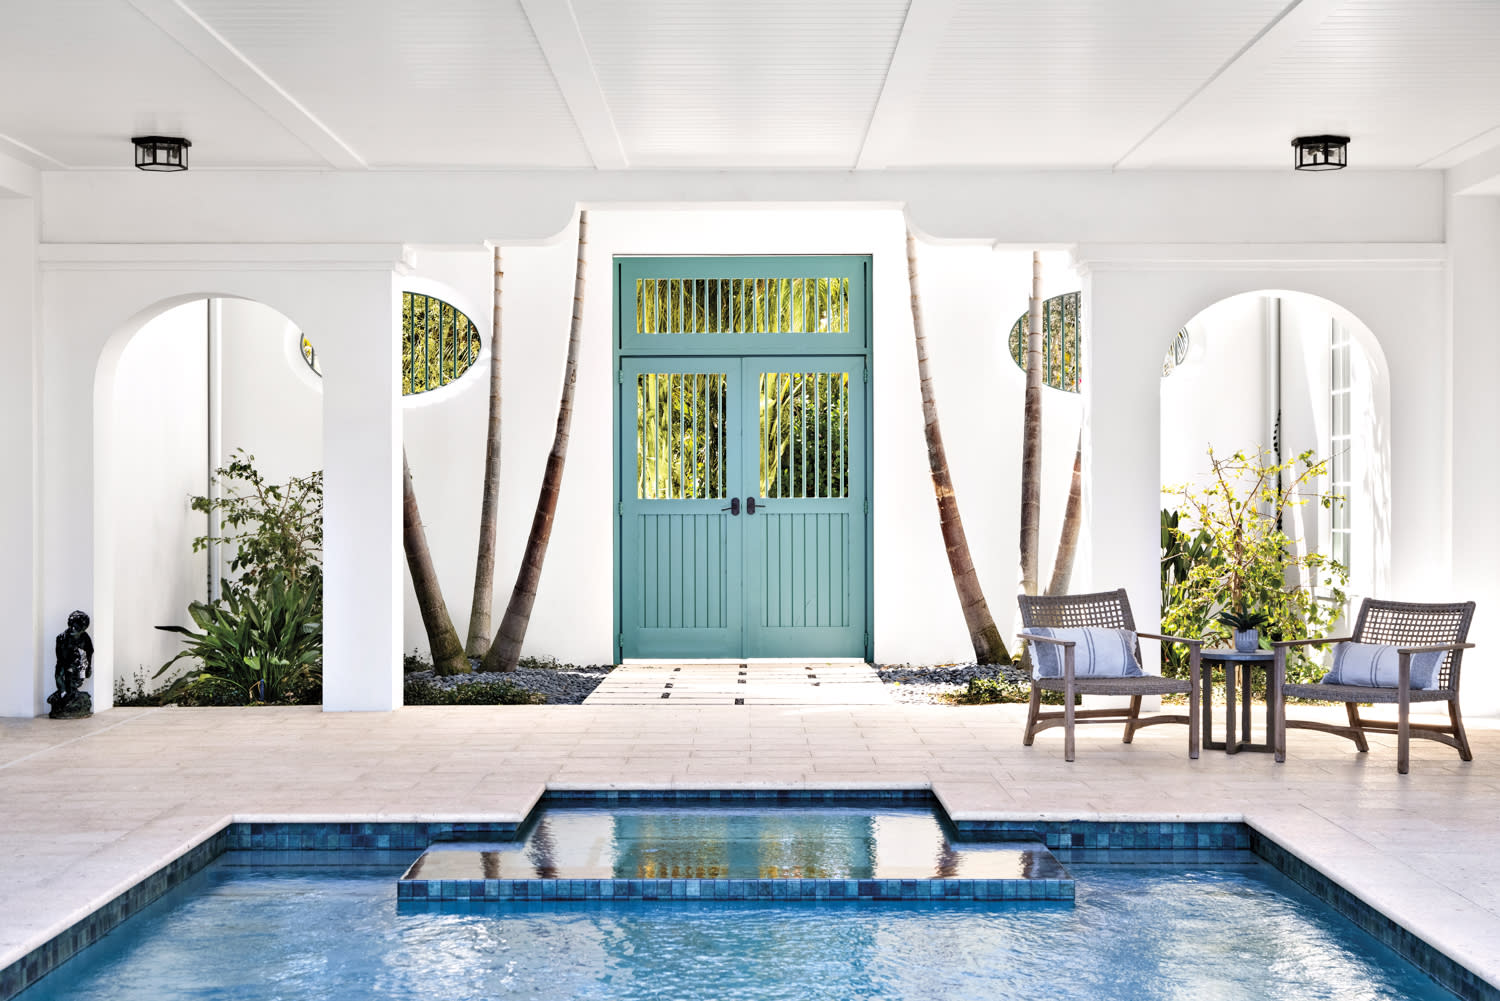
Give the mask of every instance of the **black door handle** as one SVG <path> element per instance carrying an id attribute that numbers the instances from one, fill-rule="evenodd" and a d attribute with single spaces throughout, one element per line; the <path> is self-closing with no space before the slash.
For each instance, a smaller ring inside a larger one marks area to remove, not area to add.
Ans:
<path id="1" fill-rule="evenodd" d="M 731 498 L 729 506 L 721 509 L 721 510 L 730 512 L 732 516 L 738 516 L 740 512 L 740 501 L 738 497 Z M 753 513 L 753 501 L 751 504 L 751 513 Z"/>
<path id="2" fill-rule="evenodd" d="M 755 497 L 751 496 L 746 498 L 746 511 L 747 515 L 754 515 L 756 511 L 757 506 Z"/>

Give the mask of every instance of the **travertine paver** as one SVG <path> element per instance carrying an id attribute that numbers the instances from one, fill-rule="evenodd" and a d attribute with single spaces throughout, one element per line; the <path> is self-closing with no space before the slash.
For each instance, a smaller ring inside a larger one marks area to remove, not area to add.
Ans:
<path id="1" fill-rule="evenodd" d="M 892 701 L 886 688 L 870 665 L 857 662 L 756 662 L 731 663 L 629 663 L 615 668 L 585 701 L 586 705 L 638 705 L 669 709 L 684 704 L 707 705 L 889 705 Z"/>
<path id="2" fill-rule="evenodd" d="M 1365 756 L 1341 738 L 1294 730 L 1287 764 L 1277 765 L 1266 754 L 1208 752 L 1190 762 L 1182 727 L 1151 727 L 1123 746 L 1116 727 L 1081 727 L 1076 762 L 1062 761 L 1060 731 L 1044 732 L 1030 749 L 1020 745 L 1024 706 L 821 705 L 587 706 L 575 707 L 420 707 L 375 714 L 324 714 L 315 708 L 112 710 L 87 721 L 0 720 L 0 959 L 5 966 L 229 820 L 511 819 L 524 815 L 545 788 L 932 788 L 950 813 L 959 818 L 1225 819 L 1249 822 L 1488 979 L 1500 984 L 1500 861 L 1494 822 L 1500 811 L 1500 724 L 1471 720 L 1474 763 L 1432 742 L 1414 741 L 1411 774 L 1397 776 L 1393 740 L 1377 736 Z"/>

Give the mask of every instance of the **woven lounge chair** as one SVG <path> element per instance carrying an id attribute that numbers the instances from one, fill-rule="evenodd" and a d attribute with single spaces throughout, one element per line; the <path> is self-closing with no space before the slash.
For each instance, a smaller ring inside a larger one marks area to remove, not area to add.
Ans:
<path id="1" fill-rule="evenodd" d="M 1456 748 L 1464 762 L 1473 758 L 1462 723 L 1458 698 L 1462 652 L 1474 645 L 1466 642 L 1475 606 L 1473 602 L 1445 604 L 1416 604 L 1366 599 L 1362 602 L 1351 636 L 1275 643 L 1271 698 L 1276 709 L 1274 748 L 1276 762 L 1285 762 L 1287 728 L 1319 730 L 1350 738 L 1361 753 L 1368 750 L 1366 733 L 1394 733 L 1398 736 L 1397 772 L 1408 773 L 1410 736 L 1429 738 Z M 1290 647 L 1331 644 L 1343 641 L 1396 646 L 1399 652 L 1400 678 L 1395 688 L 1324 684 L 1286 684 L 1286 656 Z M 1342 726 L 1315 721 L 1286 719 L 1286 699 L 1301 698 L 1345 703 L 1350 725 Z M 1432 690 L 1410 689 L 1411 654 L 1432 651 L 1446 651 L 1438 672 L 1438 687 Z M 1448 702 L 1450 724 L 1411 723 L 1409 717 L 1412 702 Z M 1360 703 L 1397 704 L 1398 721 L 1370 720 L 1360 716 Z"/>
<path id="2" fill-rule="evenodd" d="M 1074 674 L 1074 644 L 1025 631 L 1019 634 L 1031 643 L 1054 643 L 1064 647 L 1064 677 L 1037 678 L 1032 668 L 1030 644 L 1023 663 L 1032 677 L 1027 724 L 1023 744 L 1030 747 L 1038 731 L 1057 726 L 1064 727 L 1064 755 L 1067 762 L 1075 759 L 1074 725 L 1081 723 L 1124 722 L 1123 743 L 1130 744 L 1137 729 L 1161 723 L 1188 723 L 1190 759 L 1199 757 L 1199 682 L 1201 641 L 1146 633 L 1137 636 L 1189 645 L 1190 654 L 1190 679 L 1181 681 L 1150 674 L 1140 677 L 1077 678 Z M 1092 626 L 1135 631 L 1135 624 L 1124 589 L 1109 592 L 1055 596 L 1018 596 L 1023 628 Z M 1141 700 L 1146 695 L 1189 694 L 1188 714 L 1140 716 Z M 1128 708 L 1075 709 L 1076 694 L 1131 697 Z M 1062 711 L 1040 712 L 1041 694 L 1043 690 L 1062 693 L 1064 704 Z M 1136 661 L 1141 662 L 1139 643 L 1134 650 Z"/>

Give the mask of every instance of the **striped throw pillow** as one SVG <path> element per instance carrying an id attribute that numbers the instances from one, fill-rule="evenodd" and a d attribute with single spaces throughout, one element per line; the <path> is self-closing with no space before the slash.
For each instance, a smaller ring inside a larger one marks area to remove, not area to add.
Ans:
<path id="1" fill-rule="evenodd" d="M 1335 645 L 1332 668 L 1321 683 L 1376 688 L 1398 688 L 1399 656 L 1396 646 L 1345 642 Z M 1411 671 L 1410 687 L 1414 689 L 1429 690 L 1438 688 L 1439 668 L 1445 653 L 1440 651 L 1411 654 Z"/>
<path id="2" fill-rule="evenodd" d="M 1136 634 L 1131 630 L 1096 627 L 1030 627 L 1025 631 L 1062 640 L 1074 641 L 1075 678 L 1124 677 L 1139 677 L 1145 675 L 1136 658 Z M 1034 678 L 1062 678 L 1064 673 L 1064 648 L 1051 643 L 1033 642 L 1030 647 Z"/>

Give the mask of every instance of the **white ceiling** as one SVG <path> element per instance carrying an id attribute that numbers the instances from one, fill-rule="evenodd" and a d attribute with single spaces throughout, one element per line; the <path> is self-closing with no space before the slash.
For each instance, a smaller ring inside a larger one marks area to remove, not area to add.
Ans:
<path id="1" fill-rule="evenodd" d="M 468 168 L 648 169 L 854 169 L 976 167 L 1175 168 L 1286 168 L 1295 134 L 1346 132 L 1354 168 L 1443 168 L 1500 145 L 1500 0 L 656 0 L 0 0 L 0 150 L 45 169 L 131 168 L 131 134 L 182 134 L 193 140 L 193 169 L 271 168 L 328 170 Z"/>

